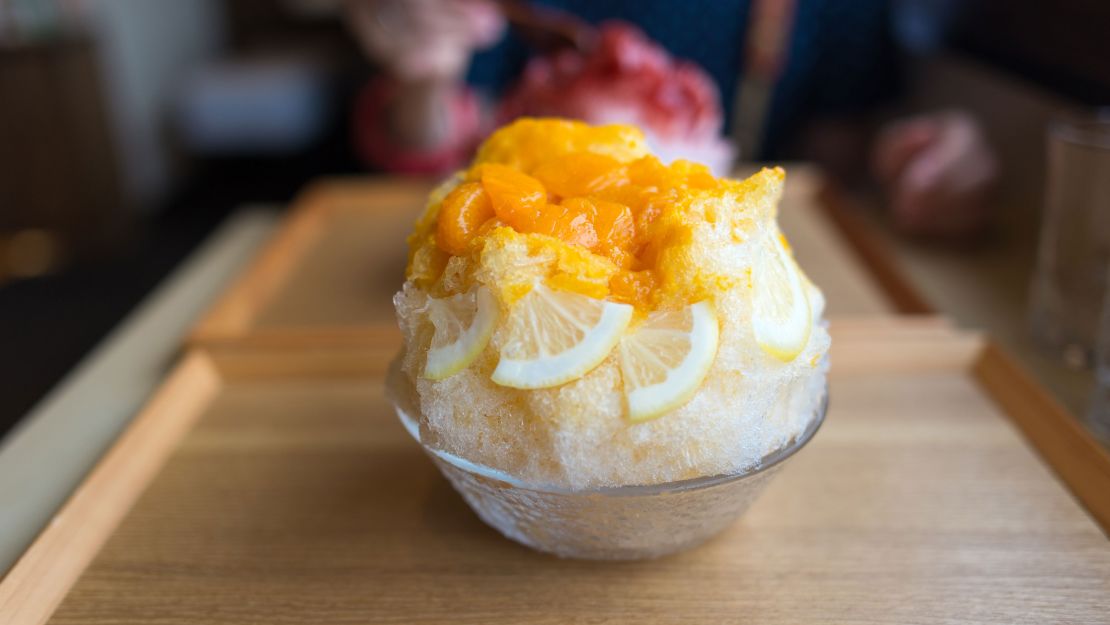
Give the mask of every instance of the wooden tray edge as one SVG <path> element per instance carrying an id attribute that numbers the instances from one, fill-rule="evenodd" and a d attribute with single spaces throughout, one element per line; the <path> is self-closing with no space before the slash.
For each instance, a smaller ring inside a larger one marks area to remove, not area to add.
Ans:
<path id="1" fill-rule="evenodd" d="M 210 309 L 205 313 L 186 339 L 186 345 L 225 341 L 245 335 L 264 304 L 276 293 L 294 263 L 321 233 L 326 211 L 315 207 L 315 203 L 309 200 L 315 193 L 312 187 L 301 195 L 307 199 L 296 201 L 302 207 L 283 217 L 276 227 L 275 233 L 242 273 L 238 275 Z"/>
<path id="2" fill-rule="evenodd" d="M 280 289 L 301 257 L 323 233 L 327 218 L 336 212 L 355 206 L 368 189 L 387 194 L 395 200 L 425 197 L 433 180 L 415 179 L 396 180 L 374 177 L 357 176 L 325 178 L 312 183 L 299 193 L 293 201 L 289 213 L 282 218 L 269 241 L 202 317 L 185 340 L 186 347 L 197 347 L 247 338 L 259 330 L 251 326 L 266 304 Z"/>
<path id="3" fill-rule="evenodd" d="M 47 621 L 89 564 L 202 412 L 201 408 L 215 395 L 219 386 L 219 375 L 209 356 L 193 352 L 181 362 L 80 484 L 0 582 L 0 623 L 41 624 Z"/>
<path id="4" fill-rule="evenodd" d="M 839 235 L 845 239 L 850 249 L 856 254 L 864 268 L 868 272 L 891 302 L 898 314 L 925 315 L 938 313 L 904 272 L 894 255 L 875 231 L 875 227 L 857 214 L 860 209 L 850 204 L 844 191 L 835 183 L 826 178 L 816 194 L 816 203 L 830 219 Z"/>
<path id="5" fill-rule="evenodd" d="M 999 345 L 989 341 L 972 364 L 972 374 L 1000 409 L 1007 416 L 1108 536 L 1110 536 L 1110 455 L 1079 422 L 1010 355 Z"/>

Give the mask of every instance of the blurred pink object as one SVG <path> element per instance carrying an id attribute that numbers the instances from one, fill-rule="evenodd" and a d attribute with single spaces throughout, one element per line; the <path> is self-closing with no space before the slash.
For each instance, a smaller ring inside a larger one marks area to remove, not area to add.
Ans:
<path id="1" fill-rule="evenodd" d="M 506 23 L 496 4 L 489 0 L 351 0 L 347 5 L 348 22 L 366 53 L 380 63 L 396 77 L 406 80 L 453 79 L 463 74 L 474 50 L 491 45 L 500 37 Z"/>
<path id="2" fill-rule="evenodd" d="M 873 167 L 876 177 L 886 186 L 895 223 L 904 230 L 917 235 L 958 237 L 976 234 L 989 222 L 991 205 L 988 199 L 999 172 L 998 161 L 977 120 L 965 111 L 951 110 L 926 114 L 889 124 L 880 134 L 873 149 Z"/>
<path id="3" fill-rule="evenodd" d="M 372 166 L 394 173 L 420 175 L 440 175 L 461 167 L 471 156 L 483 133 L 481 112 L 478 98 L 473 91 L 460 84 L 449 90 L 445 105 L 445 116 L 449 128 L 434 147 L 411 146 L 398 143 L 387 125 L 382 122 L 388 118 L 388 106 L 395 100 L 398 84 L 387 79 L 381 78 L 370 81 L 361 91 L 356 100 L 353 118 L 355 147 L 363 161 Z"/>
<path id="4" fill-rule="evenodd" d="M 721 137 L 723 121 L 718 90 L 708 75 L 694 64 L 674 59 L 638 29 L 626 23 L 610 22 L 601 25 L 597 46 L 588 55 L 569 48 L 529 61 L 520 82 L 503 98 L 498 117 L 501 124 L 520 116 L 554 116 L 580 119 L 594 124 L 615 123 L 635 124 L 643 129 L 653 150 L 665 162 L 684 159 L 706 164 L 719 176 L 730 172 L 735 154 L 734 146 Z"/>
<path id="5" fill-rule="evenodd" d="M 441 174 L 465 163 L 483 132 L 483 116 L 477 97 L 461 80 L 474 50 L 491 45 L 500 37 L 506 21 L 493 0 L 351 0 L 346 3 L 348 24 L 368 56 L 380 63 L 386 72 L 366 85 L 357 98 L 354 113 L 355 143 L 363 161 L 390 172 L 418 174 Z"/>

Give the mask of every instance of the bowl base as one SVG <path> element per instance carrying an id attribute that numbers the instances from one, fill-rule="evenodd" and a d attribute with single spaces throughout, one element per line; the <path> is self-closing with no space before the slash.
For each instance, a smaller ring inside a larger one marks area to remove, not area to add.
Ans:
<path id="1" fill-rule="evenodd" d="M 695 489 L 623 495 L 603 492 L 567 493 L 531 490 L 463 469 L 432 455 L 437 466 L 480 518 L 508 538 L 531 548 L 565 558 L 600 560 L 632 560 L 656 558 L 697 546 L 730 526 L 758 496 L 780 466 L 774 466 L 744 478 Z"/>

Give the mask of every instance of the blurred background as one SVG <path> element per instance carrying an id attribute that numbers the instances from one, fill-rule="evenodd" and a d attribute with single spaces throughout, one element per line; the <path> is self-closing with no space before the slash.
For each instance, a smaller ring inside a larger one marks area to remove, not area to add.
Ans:
<path id="1" fill-rule="evenodd" d="M 1032 299 L 1058 299 L 1059 292 L 1032 291 L 1037 257 L 1047 206 L 1080 204 L 1085 233 L 1102 241 L 1082 263 L 1102 262 L 1102 269 L 1077 287 L 1081 299 L 1102 299 L 1110 196 L 1090 187 L 1076 198 L 1054 199 L 1047 191 L 1052 120 L 1097 119 L 1100 105 L 1110 103 L 1110 4 L 1102 0 L 924 0 L 688 2 L 483 2 L 460 0 L 0 0 L 0 377 L 0 436 L 235 209 L 250 202 L 284 206 L 305 183 L 322 175 L 367 174 L 436 176 L 457 165 L 491 125 L 519 114 L 561 114 L 606 122 L 629 117 L 647 128 L 659 150 L 728 167 L 757 162 L 812 161 L 825 168 L 857 209 L 890 233 L 902 263 L 942 267 L 920 286 L 940 311 L 1006 339 L 1031 332 Z M 1093 367 L 1093 338 L 1059 357 L 1077 371 Z M 1110 160 L 1086 154 L 1075 161 L 1091 170 L 1075 189 L 1102 179 Z M 1061 133 L 1088 133 L 1076 141 L 1110 149 L 1104 131 L 1081 124 Z M 598 75 L 641 98 L 629 107 L 622 92 L 595 98 Z M 650 103 L 643 105 L 642 74 L 657 72 Z"/>

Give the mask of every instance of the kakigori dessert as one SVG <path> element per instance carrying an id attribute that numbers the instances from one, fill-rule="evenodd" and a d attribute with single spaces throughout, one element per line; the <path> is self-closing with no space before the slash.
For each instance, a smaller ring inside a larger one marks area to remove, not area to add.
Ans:
<path id="1" fill-rule="evenodd" d="M 594 126 L 558 119 L 522 119 L 495 132 L 480 148 L 471 166 L 435 190 L 411 237 L 407 280 L 394 302 L 405 342 L 389 389 L 428 446 L 528 484 L 573 489 L 655 484 L 748 471 L 769 454 L 793 442 L 810 424 L 824 398 L 829 336 L 822 320 L 824 297 L 799 269 L 775 218 L 785 174 L 780 168 L 766 169 L 743 181 L 714 177 L 706 167 L 682 160 L 666 165 L 651 154 L 640 131 L 623 125 Z"/>

